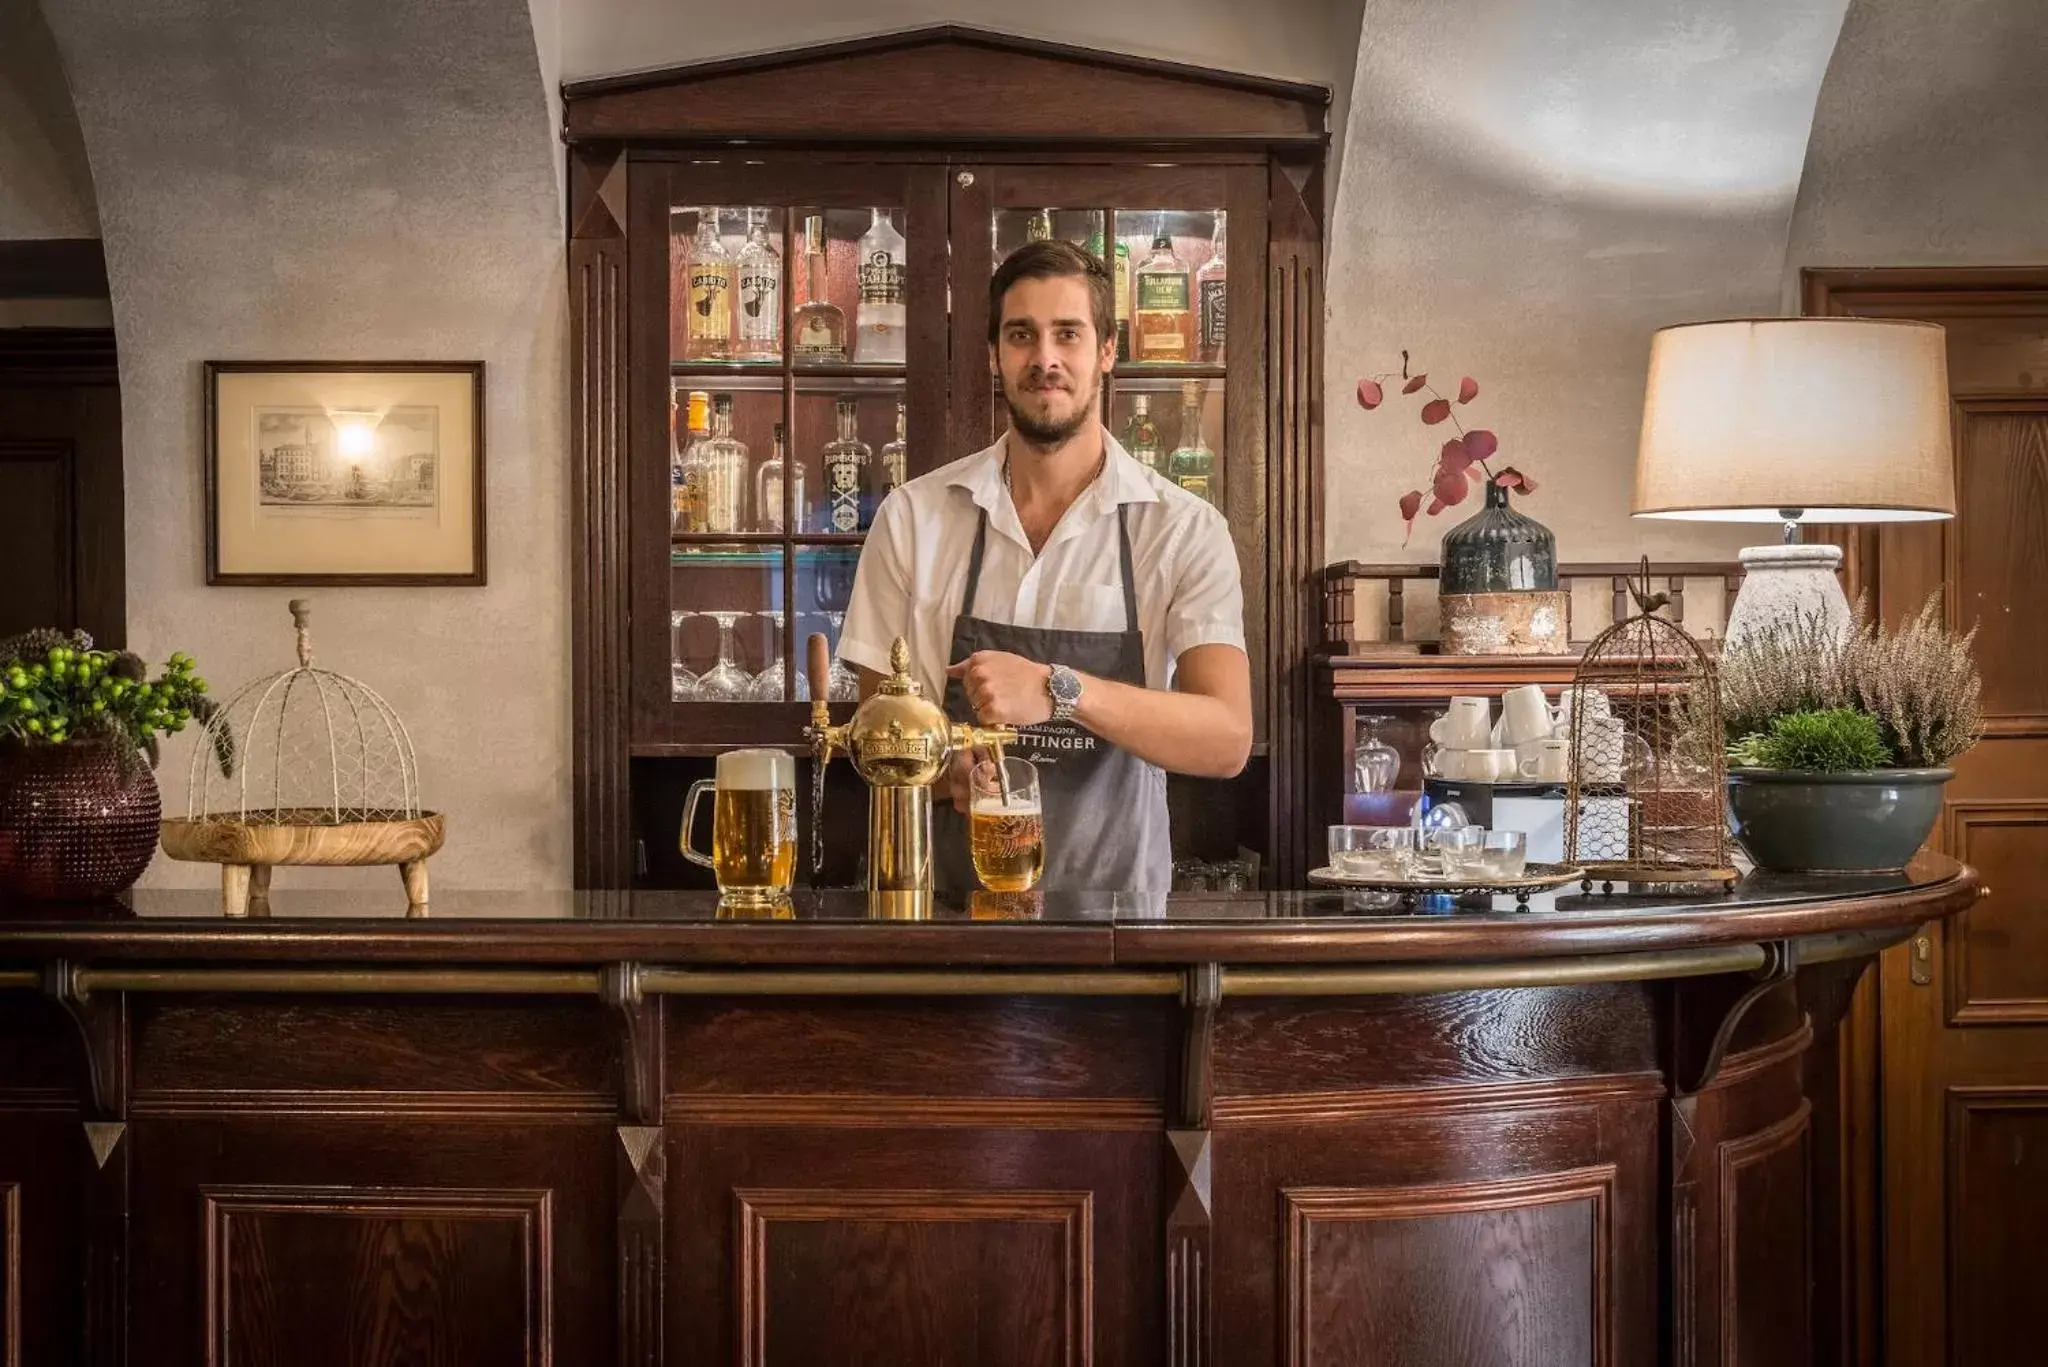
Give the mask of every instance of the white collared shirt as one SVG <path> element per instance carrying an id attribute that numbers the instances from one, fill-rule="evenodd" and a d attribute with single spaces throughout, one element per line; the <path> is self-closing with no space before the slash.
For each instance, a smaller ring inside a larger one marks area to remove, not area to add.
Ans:
<path id="1" fill-rule="evenodd" d="M 1070 630 L 1122 631 L 1125 623 L 1116 517 L 1119 505 L 1127 505 L 1139 625 L 1144 641 L 1146 687 L 1170 689 L 1178 656 L 1199 644 L 1224 644 L 1245 650 L 1240 566 L 1226 520 L 1217 509 L 1138 462 L 1104 429 L 1106 459 L 1099 477 L 1075 500 L 1034 558 L 1002 475 L 1003 441 L 904 484 L 881 503 L 864 545 L 838 651 L 847 663 L 887 674 L 891 642 L 898 634 L 907 638 L 914 671 L 929 698 L 942 698 L 955 618 L 960 613 L 976 526 L 986 510 L 988 529 L 974 615 L 991 622 Z"/>

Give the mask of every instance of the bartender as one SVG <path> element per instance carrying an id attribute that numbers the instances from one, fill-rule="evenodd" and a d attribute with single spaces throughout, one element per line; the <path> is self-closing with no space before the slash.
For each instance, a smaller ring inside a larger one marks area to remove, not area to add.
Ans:
<path id="1" fill-rule="evenodd" d="M 993 445 L 904 484 L 881 504 L 865 542 L 839 648 L 842 658 L 861 670 L 865 694 L 887 670 L 892 639 L 904 636 L 928 697 L 941 695 L 952 719 L 1025 728 L 1015 752 L 1037 761 L 1046 822 L 1045 889 L 1163 891 L 1170 885 L 1171 853 L 1165 772 L 1225 779 L 1243 770 L 1251 742 L 1250 683 L 1238 562 L 1226 521 L 1213 506 L 1132 458 L 1100 423 L 1101 384 L 1115 362 L 1114 282 L 1099 260 L 1068 242 L 1038 240 L 1007 256 L 990 281 L 989 364 L 1008 408 L 1008 429 Z M 967 757 L 956 755 L 935 850 L 939 886 L 972 888 L 964 821 Z"/>

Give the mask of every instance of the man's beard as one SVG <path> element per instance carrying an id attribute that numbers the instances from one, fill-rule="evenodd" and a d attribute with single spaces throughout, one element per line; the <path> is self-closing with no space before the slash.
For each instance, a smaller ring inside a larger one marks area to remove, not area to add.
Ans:
<path id="1" fill-rule="evenodd" d="M 1085 395 L 1077 395 L 1078 402 L 1073 416 L 1064 422 L 1052 423 L 1037 419 L 1022 409 L 1012 396 L 1009 384 L 1005 382 L 1003 392 L 1012 428 L 1032 447 L 1043 450 L 1052 450 L 1067 441 L 1097 417 L 1099 382 Z"/>

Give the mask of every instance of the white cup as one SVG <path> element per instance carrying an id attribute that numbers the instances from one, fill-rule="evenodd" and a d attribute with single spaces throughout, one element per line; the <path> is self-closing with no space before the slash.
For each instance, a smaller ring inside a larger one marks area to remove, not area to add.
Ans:
<path id="1" fill-rule="evenodd" d="M 1493 783 L 1511 781 L 1517 777 L 1517 756 L 1515 750 L 1486 748 L 1447 752 L 1444 758 L 1449 761 L 1452 769 L 1446 776 L 1469 782 Z"/>
<path id="2" fill-rule="evenodd" d="M 1491 711 L 1488 699 L 1481 697 L 1452 697 L 1447 712 L 1430 724 L 1429 733 L 1432 740 L 1449 749 L 1473 750 L 1487 748 L 1491 739 Z"/>
<path id="3" fill-rule="evenodd" d="M 1540 781 L 1563 781 L 1568 777 L 1570 746 L 1568 739 L 1545 736 L 1523 742 L 1515 747 L 1518 774 L 1523 780 Z"/>
<path id="4" fill-rule="evenodd" d="M 1554 735 L 1557 720 L 1541 687 L 1533 684 L 1514 688 L 1503 693 L 1503 713 L 1499 736 L 1507 745 L 1517 746 Z"/>

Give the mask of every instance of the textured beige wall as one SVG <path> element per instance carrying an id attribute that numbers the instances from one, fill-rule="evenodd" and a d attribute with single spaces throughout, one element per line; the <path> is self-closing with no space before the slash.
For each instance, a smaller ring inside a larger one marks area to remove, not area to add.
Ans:
<path id="1" fill-rule="evenodd" d="M 34 0 L 5 0 L 0 3 L 0 239 L 83 238 L 99 236 L 92 181 L 85 150 L 55 42 Z"/>
<path id="2" fill-rule="evenodd" d="M 130 640 L 153 658 L 186 649 L 220 689 L 290 664 L 289 591 L 203 586 L 200 367 L 206 359 L 480 359 L 486 362 L 490 585 L 480 589 L 366 589 L 313 591 L 319 661 L 376 686 L 412 727 L 429 803 L 450 812 L 450 847 L 435 863 L 443 886 L 561 885 L 570 877 L 565 280 L 551 133 L 526 9 L 496 0 L 437 0 L 436 4 L 198 0 L 168 8 L 107 0 L 49 0 L 46 13 L 64 56 L 97 183 L 122 367 Z M 185 744 L 175 745 L 165 767 L 167 809 L 183 811 Z M 207 869 L 157 861 L 153 882 L 208 883 Z M 332 880 L 397 886 L 389 870 L 336 872 Z"/>

